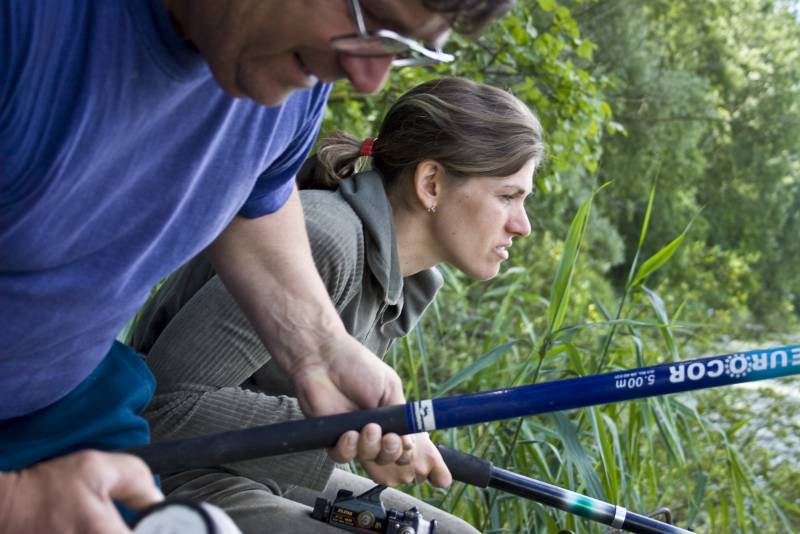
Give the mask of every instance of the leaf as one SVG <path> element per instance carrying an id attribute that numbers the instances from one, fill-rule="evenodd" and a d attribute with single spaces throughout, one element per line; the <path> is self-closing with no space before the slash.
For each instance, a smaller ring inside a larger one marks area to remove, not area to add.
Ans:
<path id="1" fill-rule="evenodd" d="M 659 428 L 661 437 L 663 438 L 669 452 L 680 465 L 684 464 L 686 460 L 685 454 L 682 445 L 682 441 L 674 425 L 673 414 L 668 404 L 664 403 L 662 398 L 656 397 L 657 398 L 648 399 L 650 406 L 654 413 L 656 423 Z"/>
<path id="2" fill-rule="evenodd" d="M 434 393 L 433 398 L 439 397 L 445 393 L 494 363 L 511 347 L 519 340 L 514 339 L 509 341 L 485 354 L 480 357 L 470 365 L 453 376 L 448 380 Z"/>
<path id="3" fill-rule="evenodd" d="M 554 346 L 554 348 L 559 347 L 568 354 L 571 367 L 574 369 L 578 376 L 582 376 L 586 374 L 580 351 L 572 343 L 563 343 Z M 550 356 L 549 351 L 547 356 Z"/>
<path id="4" fill-rule="evenodd" d="M 541 9 L 546 12 L 551 12 L 555 10 L 557 4 L 555 0 L 538 0 L 538 3 Z"/>
<path id="5" fill-rule="evenodd" d="M 643 356 L 644 352 L 643 345 L 642 341 L 640 337 L 635 335 L 631 335 L 630 338 L 634 346 L 636 357 L 637 366 L 642 367 L 645 365 Z"/>
<path id="6" fill-rule="evenodd" d="M 603 500 L 607 500 L 606 496 L 599 478 L 592 466 L 592 460 L 586 452 L 581 443 L 577 433 L 577 429 L 573 422 L 562 413 L 555 413 L 551 417 L 556 425 L 557 431 L 565 449 L 565 458 L 574 464 L 578 471 L 584 484 L 586 485 L 587 493 L 592 497 Z"/>
<path id="7" fill-rule="evenodd" d="M 649 198 L 644 220 L 642 226 L 640 234 L 639 244 L 639 248 L 642 247 L 646 238 L 647 230 L 648 228 L 655 196 L 656 187 L 656 183 L 654 181 L 651 187 Z"/>
<path id="8" fill-rule="evenodd" d="M 518 288 L 522 281 L 522 277 L 518 277 L 510 286 L 506 288 L 500 307 L 495 316 L 491 330 L 493 332 L 503 332 L 503 325 L 509 322 L 508 317 L 509 309 L 512 304 Z"/>
<path id="9" fill-rule="evenodd" d="M 660 330 L 664 339 L 673 361 L 678 360 L 679 356 L 674 337 L 670 328 L 670 320 L 666 310 L 665 304 L 659 295 L 645 286 L 642 286 L 642 289 L 645 293 L 652 307 L 663 326 Z"/>
<path id="10" fill-rule="evenodd" d="M 634 287 L 641 283 L 646 278 L 669 260 L 681 244 L 691 226 L 691 221 L 681 234 L 645 262 L 641 267 L 634 278 L 631 287 Z"/>
<path id="11" fill-rule="evenodd" d="M 591 291 L 589 295 L 592 302 L 600 312 L 606 320 L 612 320 L 612 315 L 605 306 L 599 299 L 595 292 Z"/>
<path id="12" fill-rule="evenodd" d="M 579 40 L 579 44 L 576 48 L 575 51 L 578 56 L 584 59 L 591 60 L 595 46 L 592 42 L 586 39 L 582 39 L 584 40 Z"/>
<path id="13" fill-rule="evenodd" d="M 692 500 L 690 504 L 690 514 L 687 520 L 687 527 L 690 528 L 696 517 L 702 508 L 703 501 L 705 496 L 705 490 L 708 477 L 708 473 L 702 472 L 697 475 L 695 482 L 695 487 Z"/>
<path id="14" fill-rule="evenodd" d="M 581 245 L 586 230 L 594 196 L 609 184 L 606 183 L 591 194 L 589 198 L 580 206 L 569 228 L 561 260 L 551 287 L 550 302 L 547 315 L 548 325 L 548 334 L 557 331 L 563 322 L 568 307 L 571 284 Z"/>
<path id="15" fill-rule="evenodd" d="M 586 411 L 592 425 L 595 443 L 599 446 L 600 457 L 607 490 L 609 495 L 616 495 L 619 491 L 620 474 L 619 470 L 618 455 L 614 452 L 618 450 L 618 439 L 617 428 L 611 419 L 602 414 L 598 408 L 594 407 L 590 407 Z"/>

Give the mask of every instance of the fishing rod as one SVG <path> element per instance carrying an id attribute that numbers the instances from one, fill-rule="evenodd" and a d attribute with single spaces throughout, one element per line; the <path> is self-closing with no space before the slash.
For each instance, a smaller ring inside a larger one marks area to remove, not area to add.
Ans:
<path id="1" fill-rule="evenodd" d="M 624 508 L 496 467 L 489 461 L 440 445 L 438 449 L 454 479 L 481 488 L 490 487 L 556 508 L 610 526 L 615 529 L 641 534 L 692 534 L 691 532 L 671 524 L 669 510 L 663 509 L 667 514 L 667 523 L 629 511 Z M 346 530 L 361 532 L 384 532 L 382 528 L 372 529 L 376 525 L 402 524 L 403 528 L 389 529 L 385 532 L 414 534 L 431 534 L 436 532 L 436 520 L 424 520 L 419 511 L 413 508 L 405 512 L 385 508 L 380 497 L 386 486 L 378 485 L 356 497 L 350 490 L 341 489 L 333 501 L 318 496 L 311 517 Z"/>
<path id="2" fill-rule="evenodd" d="M 624 507 L 615 505 L 494 466 L 490 461 L 446 447 L 438 445 L 438 449 L 454 479 L 481 488 L 494 488 L 610 526 L 614 529 L 640 534 L 694 534 L 689 531 L 671 524 L 667 509 L 667 523 L 629 511 Z M 333 502 L 321 497 L 317 498 L 311 517 L 346 530 L 427 534 L 435 533 L 436 520 L 424 520 L 421 513 L 413 508 L 403 512 L 385 508 L 379 496 L 387 486 L 379 485 L 356 497 L 350 491 L 341 490 Z M 218 509 L 196 502 L 172 497 L 146 510 L 135 521 L 134 534 L 153 534 L 179 531 L 200 533 L 239 532 L 228 517 Z M 352 529 L 353 517 L 360 526 L 362 518 L 370 524 L 362 529 Z M 391 524 L 403 528 L 384 530 L 375 526 Z"/>
<path id="3" fill-rule="evenodd" d="M 788 346 L 721 355 L 653 366 L 464 395 L 431 399 L 336 415 L 310 418 L 197 437 L 133 447 L 121 451 L 142 457 L 154 472 L 163 474 L 195 468 L 212 466 L 281 454 L 333 447 L 343 432 L 359 429 L 372 422 L 379 424 L 385 433 L 409 434 L 610 403 L 800 374 L 800 345 Z"/>
<path id="4" fill-rule="evenodd" d="M 162 474 L 194 468 L 213 466 L 267 456 L 333 446 L 340 435 L 348 430 L 358 430 L 371 421 L 380 424 L 385 432 L 405 434 L 634 399 L 786 376 L 800 373 L 800 346 L 787 346 L 725 355 L 642 368 L 467 395 L 422 401 L 358 412 L 289 422 L 205 436 L 129 448 L 122 451 L 140 456 L 154 472 Z M 481 487 L 491 487 L 533 500 L 621 529 L 645 534 L 690 532 L 608 503 L 495 467 L 488 461 L 440 447 L 444 459 L 455 479 Z"/>
<path id="5" fill-rule="evenodd" d="M 617 529 L 640 534 L 691 534 L 691 531 L 632 512 L 623 507 L 612 504 L 494 466 L 490 461 L 439 445 L 438 448 L 454 479 L 465 483 L 484 488 L 490 487 L 550 506 L 588 519 L 605 524 Z"/>

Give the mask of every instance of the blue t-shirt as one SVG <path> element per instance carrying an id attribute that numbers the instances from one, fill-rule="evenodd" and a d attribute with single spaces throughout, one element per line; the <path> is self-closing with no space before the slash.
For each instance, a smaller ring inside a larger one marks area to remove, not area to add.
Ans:
<path id="1" fill-rule="evenodd" d="M 324 84 L 295 93 L 280 107 L 266 107 L 227 96 L 219 89 L 202 57 L 176 34 L 161 0 L 60 0 L 26 1 L 0 0 L 0 420 L 29 413 L 61 398 L 88 376 L 112 345 L 114 337 L 144 302 L 151 286 L 208 245 L 237 214 L 255 218 L 279 210 L 291 192 L 294 176 L 314 141 L 330 87 Z"/>

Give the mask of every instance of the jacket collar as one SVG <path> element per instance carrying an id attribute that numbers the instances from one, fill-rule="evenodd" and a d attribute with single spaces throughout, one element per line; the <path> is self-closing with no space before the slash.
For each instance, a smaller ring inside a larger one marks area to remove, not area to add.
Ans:
<path id="1" fill-rule="evenodd" d="M 372 170 L 357 174 L 339 183 L 339 193 L 357 214 L 362 221 L 366 243 L 366 263 L 382 290 L 384 303 L 387 307 L 381 322 L 388 327 L 390 324 L 396 335 L 402 335 L 410 331 L 443 284 L 442 276 L 435 268 L 427 269 L 405 279 L 402 277 L 397 248 L 393 220 L 392 209 L 385 191 L 382 177 L 379 172 Z"/>

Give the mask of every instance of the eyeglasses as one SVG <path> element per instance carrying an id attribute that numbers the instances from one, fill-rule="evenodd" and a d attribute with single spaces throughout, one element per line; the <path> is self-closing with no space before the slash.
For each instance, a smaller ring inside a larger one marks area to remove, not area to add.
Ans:
<path id="1" fill-rule="evenodd" d="M 452 55 L 445 53 L 438 49 L 430 49 L 411 39 L 390 30 L 382 29 L 370 32 L 366 28 L 359 0 L 350 0 L 351 12 L 358 33 L 333 38 L 331 42 L 334 49 L 340 52 L 356 56 L 373 57 L 396 56 L 391 65 L 398 67 L 433 65 L 451 62 L 456 58 Z"/>

